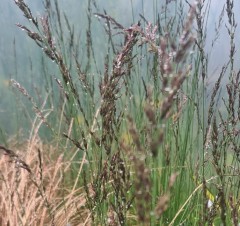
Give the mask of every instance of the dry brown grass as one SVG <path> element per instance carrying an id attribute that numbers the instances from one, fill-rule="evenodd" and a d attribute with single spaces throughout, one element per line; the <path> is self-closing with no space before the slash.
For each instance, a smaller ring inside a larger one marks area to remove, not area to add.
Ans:
<path id="1" fill-rule="evenodd" d="M 14 150 L 15 158 L 7 153 L 0 156 L 0 213 L 0 225 L 6 225 L 11 226 L 22 225 L 26 226 L 33 225 L 39 226 L 44 225 L 55 225 L 59 226 L 64 225 L 90 225 L 90 217 L 85 207 L 85 199 L 80 187 L 75 189 L 72 185 L 67 187 L 63 182 L 63 178 L 68 176 L 70 163 L 63 159 L 63 154 L 58 154 L 59 150 L 50 145 L 45 146 L 38 138 L 34 143 L 27 142 L 21 145 L 13 145 L 9 150 Z M 28 165 L 31 171 L 22 168 L 20 160 Z M 18 155 L 18 160 L 15 159 Z"/>

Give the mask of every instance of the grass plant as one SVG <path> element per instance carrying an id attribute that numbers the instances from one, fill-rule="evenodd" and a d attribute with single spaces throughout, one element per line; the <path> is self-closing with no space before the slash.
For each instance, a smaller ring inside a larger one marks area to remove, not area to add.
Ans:
<path id="1" fill-rule="evenodd" d="M 158 13 L 159 2 L 154 0 L 154 22 L 149 22 L 144 13 L 140 15 L 139 20 L 126 27 L 105 11 L 101 11 L 94 0 L 87 0 L 87 30 L 83 40 L 75 32 L 74 27 L 66 14 L 62 12 L 61 7 L 57 0 L 44 0 L 45 14 L 35 17 L 24 0 L 15 0 L 15 4 L 29 21 L 29 25 L 17 24 L 43 51 L 43 79 L 46 85 L 44 98 L 36 88 L 34 98 L 17 80 L 11 79 L 11 86 L 28 100 L 35 114 L 28 140 L 19 144 L 7 140 L 0 148 L 4 154 L 0 159 L 0 173 L 2 182 L 0 186 L 0 225 L 63 225 L 67 226 L 82 225 L 239 225 L 239 165 L 240 75 L 239 68 L 235 69 L 235 33 L 237 26 L 234 14 L 234 0 L 226 0 L 225 7 L 220 15 L 212 47 L 218 38 L 225 11 L 227 18 L 226 27 L 229 37 L 229 59 L 221 69 L 215 83 L 210 91 L 208 84 L 209 74 L 209 54 L 206 49 L 208 12 L 211 6 L 211 1 L 197 1 L 193 5 L 186 1 L 167 1 Z M 105 32 L 105 40 L 100 51 L 96 49 L 96 38 L 93 34 L 93 29 L 99 25 Z M 51 77 L 47 70 L 47 60 L 53 62 L 58 68 L 57 74 Z M 46 143 L 39 136 L 42 126 L 52 137 Z M 83 42 L 87 46 L 84 53 L 79 46 Z M 132 19 L 135 20 L 137 16 L 132 9 Z M 228 82 L 223 84 L 223 78 Z"/>

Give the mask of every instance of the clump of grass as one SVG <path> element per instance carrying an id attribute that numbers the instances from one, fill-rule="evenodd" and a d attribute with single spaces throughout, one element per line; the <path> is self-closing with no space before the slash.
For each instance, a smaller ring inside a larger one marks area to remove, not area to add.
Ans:
<path id="1" fill-rule="evenodd" d="M 18 166 L 10 170 L 10 180 L 7 176 L 6 159 L 3 158 L 4 186 L 0 191 L 9 197 L 7 201 L 11 204 L 1 207 L 7 215 L 6 220 L 13 224 L 28 224 L 32 219 L 27 217 L 26 213 L 37 215 L 33 224 L 40 225 L 46 224 L 59 225 L 64 224 L 77 225 L 81 223 L 99 225 L 171 225 L 220 224 L 227 225 L 231 223 L 237 226 L 239 207 L 238 197 L 239 155 L 239 83 L 240 73 L 234 72 L 234 38 L 236 26 L 233 10 L 233 1 L 226 0 L 226 8 L 229 24 L 227 28 L 230 38 L 230 48 L 229 63 L 223 66 L 212 92 L 208 108 L 206 97 L 206 82 L 208 78 L 208 56 L 205 50 L 206 34 L 205 25 L 210 2 L 197 1 L 196 6 L 187 4 L 189 11 L 185 18 L 182 2 L 168 1 L 164 8 L 164 25 L 158 17 L 156 25 L 151 23 L 141 14 L 142 21 L 126 27 L 105 12 L 92 14 L 92 7 L 98 9 L 95 1 L 88 1 L 88 26 L 86 34 L 87 51 L 85 68 L 79 60 L 78 46 L 74 43 L 75 37 L 66 15 L 63 22 L 57 1 L 53 7 L 49 0 L 45 1 L 46 14 L 39 19 L 34 18 L 28 6 L 22 1 L 14 1 L 33 26 L 30 30 L 25 25 L 16 24 L 42 49 L 44 54 L 58 66 L 59 76 L 55 80 L 59 89 L 60 107 L 56 115 L 60 115 L 60 124 L 58 128 L 50 123 L 48 117 L 50 111 L 44 114 L 45 100 L 40 108 L 32 96 L 16 81 L 12 79 L 12 85 L 29 99 L 40 122 L 36 128 L 33 127 L 24 160 L 10 148 L 0 147 Z M 96 55 L 92 33 L 93 15 L 106 23 L 105 29 L 108 40 L 104 65 L 100 66 L 96 63 Z M 44 122 L 58 140 L 57 145 L 61 153 L 57 152 L 53 155 L 45 152 L 37 138 L 38 130 Z M 223 98 L 226 114 L 218 110 L 222 79 L 229 72 L 229 81 L 226 87 L 227 99 Z M 168 8 L 171 4 L 179 7 L 181 15 L 168 17 Z M 17 184 L 24 189 L 9 194 L 7 188 Z M 64 23 L 70 34 L 69 42 L 65 49 Z M 93 66 L 100 77 L 92 79 L 90 72 Z M 27 204 L 27 197 L 31 196 L 34 204 L 30 208 Z M 13 219 L 9 219 L 10 213 L 15 214 Z M 53 21 L 55 11 L 58 21 Z M 51 24 L 58 24 L 54 29 Z M 18 197 L 15 202 L 11 197 Z M 56 34 L 57 40 L 53 38 Z"/>
<path id="2" fill-rule="evenodd" d="M 87 221 L 88 212 L 84 207 L 86 201 L 82 193 L 80 188 L 73 190 L 65 185 L 63 180 L 69 170 L 70 163 L 63 161 L 63 156 L 60 152 L 58 157 L 57 154 L 58 151 L 51 145 L 45 145 L 38 139 L 31 143 L 27 142 L 21 145 L 17 145 L 10 148 L 0 147 L 1 151 L 5 154 L 1 156 L 1 182 L 0 192 L 1 196 L 0 200 L 1 216 L 0 221 L 2 225 L 65 225 L 68 223 L 74 225 L 74 222 Z M 48 150 L 48 152 L 43 152 L 44 150 Z"/>

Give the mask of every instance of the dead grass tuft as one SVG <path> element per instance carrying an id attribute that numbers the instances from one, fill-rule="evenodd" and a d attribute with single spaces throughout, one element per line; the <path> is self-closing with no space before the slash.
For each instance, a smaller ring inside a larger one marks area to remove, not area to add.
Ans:
<path id="1" fill-rule="evenodd" d="M 5 153 L 0 158 L 0 177 L 1 181 L 0 188 L 0 206 L 1 212 L 0 221 L 0 225 L 7 225 L 11 226 L 20 225 L 34 225 L 38 226 L 45 225 L 68 225 L 85 225 L 90 224 L 87 219 L 88 213 L 85 208 L 86 201 L 80 188 L 72 189 L 63 185 L 63 178 L 67 173 L 69 169 L 69 163 L 63 160 L 63 155 L 55 156 L 58 151 L 52 145 L 44 145 L 38 138 L 34 144 L 27 142 L 23 145 L 19 146 L 15 145 L 8 149 L 0 147 Z"/>

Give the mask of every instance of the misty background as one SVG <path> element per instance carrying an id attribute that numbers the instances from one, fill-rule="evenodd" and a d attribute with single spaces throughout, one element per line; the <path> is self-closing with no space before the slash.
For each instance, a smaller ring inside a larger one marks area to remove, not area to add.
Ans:
<path id="1" fill-rule="evenodd" d="M 30 106 L 18 92 L 9 86 L 9 81 L 12 77 L 29 91 L 29 93 L 36 92 L 38 86 L 44 86 L 42 66 L 44 62 L 48 67 L 48 73 L 53 76 L 57 73 L 57 68 L 54 62 L 44 58 L 41 49 L 22 31 L 15 25 L 19 23 L 31 28 L 29 21 L 22 15 L 22 13 L 15 4 L 13 0 L 1 0 L 0 5 L 0 24 L 1 28 L 0 35 L 0 130 L 0 139 L 3 134 L 11 135 L 21 128 L 28 130 L 30 126 L 29 118 L 31 117 L 27 107 Z M 225 0 L 212 0 L 210 5 L 209 16 L 207 23 L 207 34 L 206 49 L 209 54 L 208 77 L 209 83 L 214 83 L 222 67 L 228 60 L 230 48 L 230 40 L 226 30 L 227 19 L 226 10 L 222 8 L 226 2 Z M 103 13 L 105 9 L 106 12 L 127 28 L 140 19 L 139 14 L 141 13 L 148 20 L 152 23 L 159 13 L 161 19 L 162 5 L 163 0 L 123 0 L 119 1 L 107 0 L 97 0 L 97 10 Z M 58 2 L 61 12 L 66 14 L 70 23 L 74 25 L 75 32 L 80 35 L 80 56 L 84 57 L 86 51 L 85 46 L 87 22 L 87 0 L 59 0 Z M 104 32 L 103 23 L 93 16 L 92 16 L 95 51 L 100 59 L 104 59 L 104 52 L 102 52 L 102 47 L 105 43 L 104 36 L 100 35 Z M 26 1 L 32 11 L 33 15 L 39 17 L 44 14 L 44 8 L 41 0 L 36 1 L 26 0 Z M 212 48 L 212 41 L 215 37 L 216 33 L 215 29 L 218 25 L 219 17 L 223 11 L 224 15 L 218 38 Z M 236 23 L 240 23 L 240 0 L 235 0 L 234 10 Z M 240 61 L 239 46 L 236 45 L 235 66 L 240 65 Z M 239 25 L 236 30 L 235 43 L 240 44 L 240 30 Z M 20 114 L 26 115 L 19 122 Z M 176 8 L 172 8 L 174 13 Z M 239 70 L 239 66 L 234 69 Z M 93 8 L 92 13 L 95 12 Z"/>

